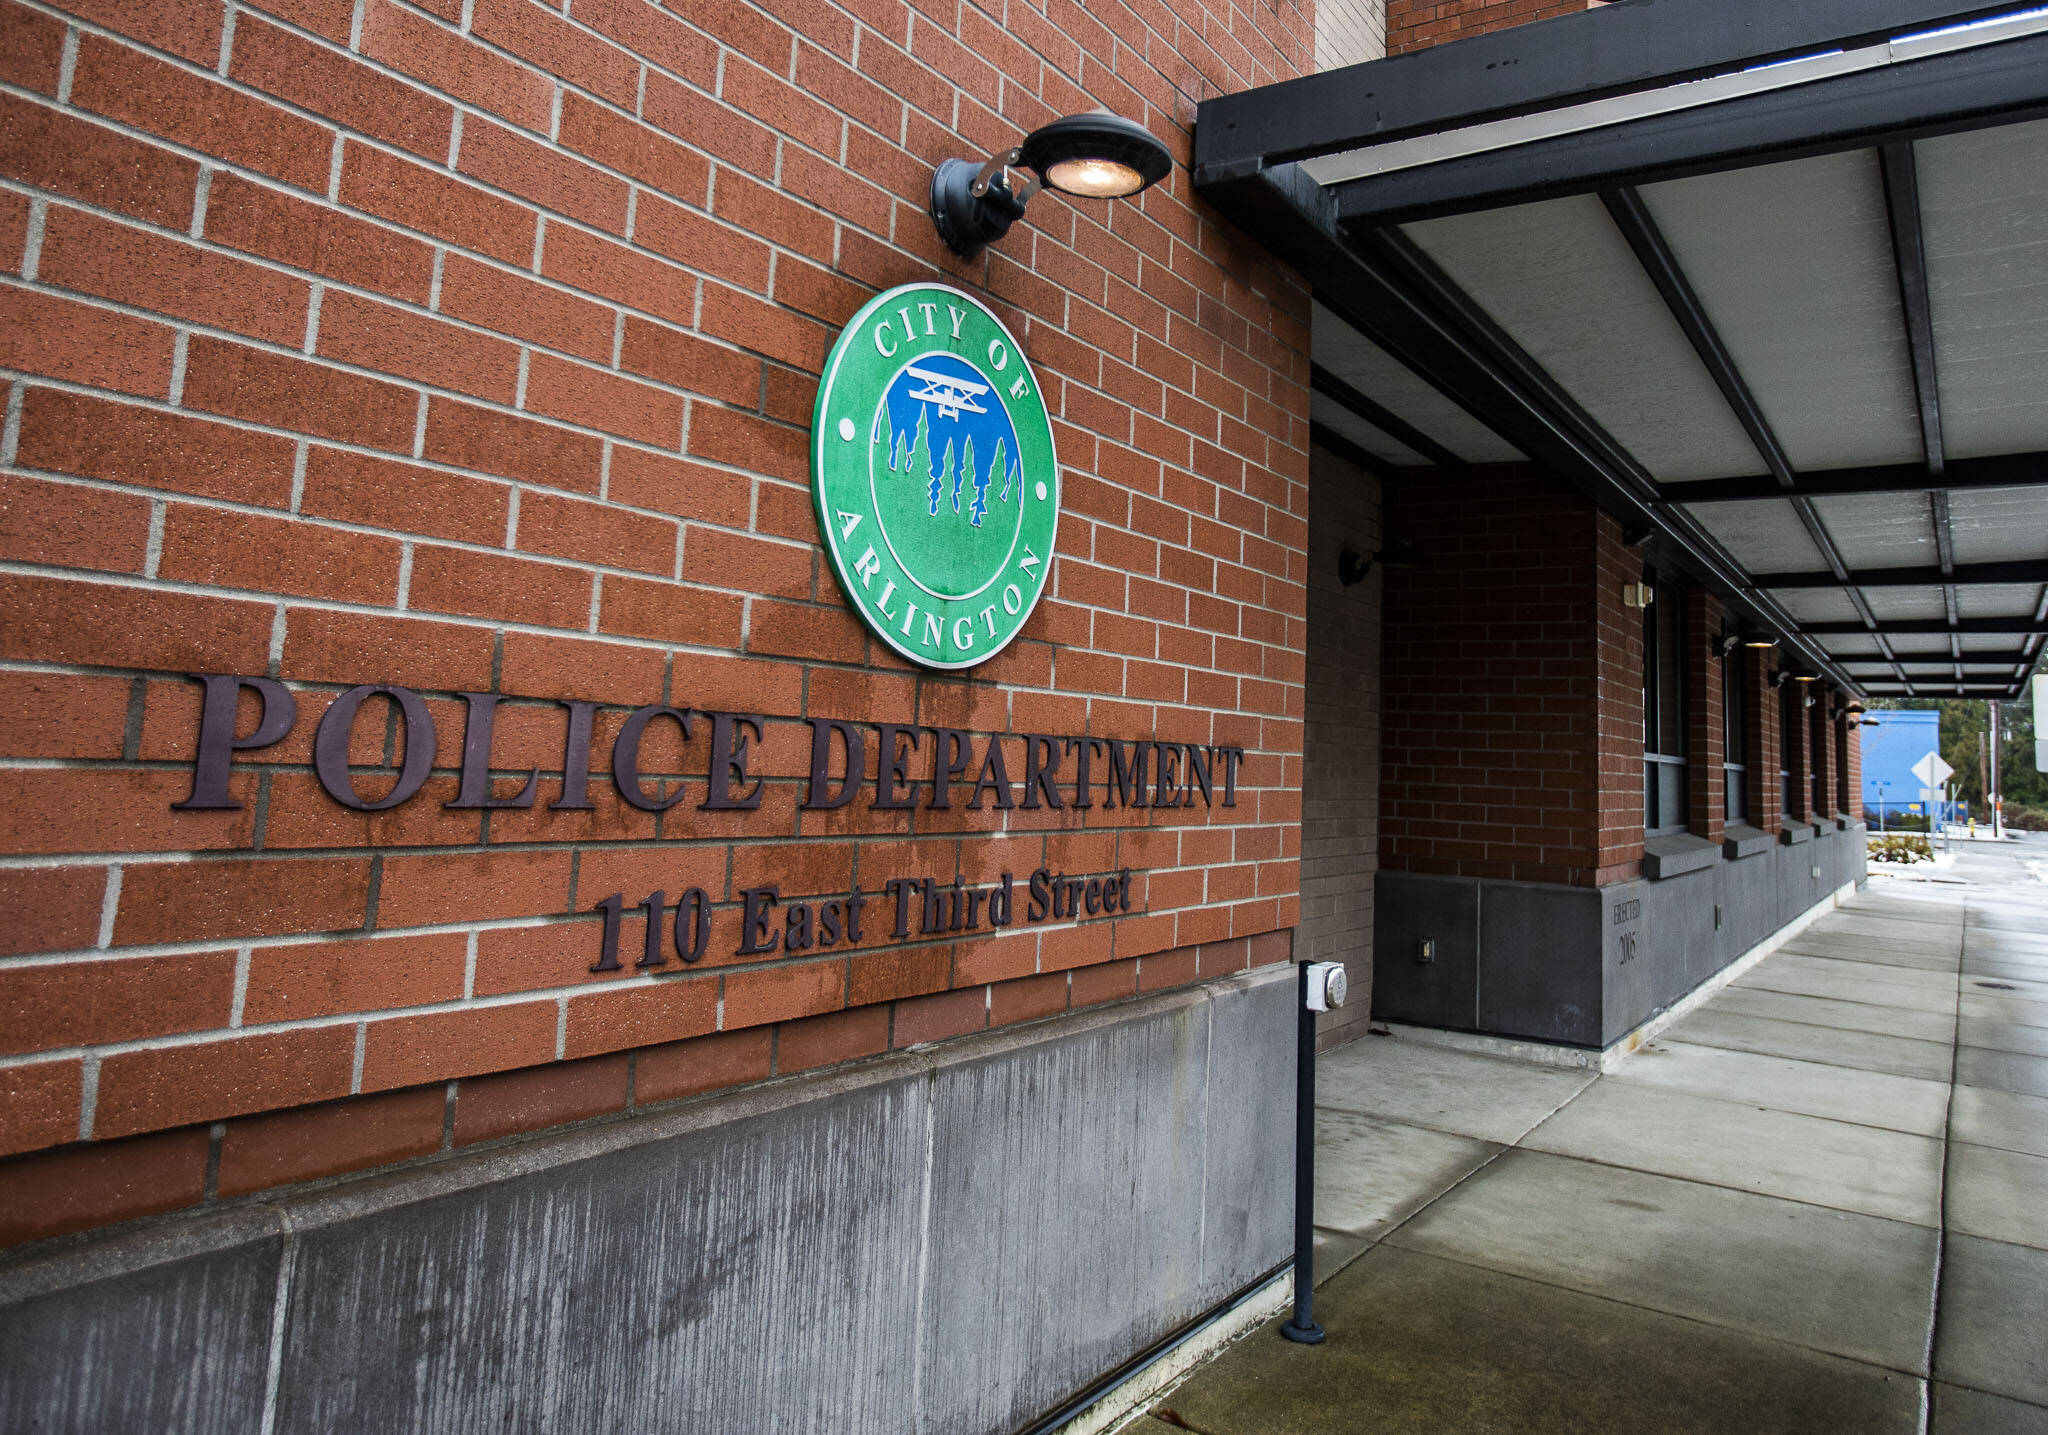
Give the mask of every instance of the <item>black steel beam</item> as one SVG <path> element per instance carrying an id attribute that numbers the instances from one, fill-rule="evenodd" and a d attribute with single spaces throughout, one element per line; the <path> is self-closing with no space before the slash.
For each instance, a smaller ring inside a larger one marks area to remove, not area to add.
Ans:
<path id="1" fill-rule="evenodd" d="M 1707 105 L 1372 175 L 1334 186 L 1341 223 L 1365 228 L 1791 159 L 2030 119 L 2048 114 L 2048 34 L 2036 34 L 1733 98 Z"/>
<path id="2" fill-rule="evenodd" d="M 1538 111 L 1745 68 L 1759 63 L 1860 44 L 2017 8 L 1944 0 L 1670 0 L 1635 1 L 1464 39 L 1451 44 L 1210 99 L 1198 106 L 1193 167 L 1197 184 L 1290 161 L 1516 114 Z"/>
<path id="3" fill-rule="evenodd" d="M 1894 141 L 1880 146 L 1881 171 L 1901 302 L 1916 393 L 1927 471 L 1937 477 L 1945 471 L 1945 455 L 1931 315 L 1931 308 L 1914 153 L 1911 143 Z"/>
<path id="4" fill-rule="evenodd" d="M 1879 620 L 1879 630 L 1888 636 L 2017 635 L 2048 633 L 2048 620 L 2024 615 L 2010 618 L 1906 619 Z M 1866 635 L 1871 631 L 1862 622 L 1815 622 L 1802 625 L 1804 631 L 1815 636 Z"/>
<path id="5" fill-rule="evenodd" d="M 1944 681 L 1949 679 L 1929 676 L 1926 672 L 1913 673 L 1912 669 L 1934 669 L 1937 673 L 1949 670 L 1953 665 L 1946 654 L 1918 654 L 1908 653 L 1901 656 L 1899 666 L 1906 671 L 1901 675 L 1915 682 Z M 2030 657 L 2023 651 L 2004 652 L 1965 652 L 1960 665 L 1968 667 L 2012 668 L 2028 662 Z M 1852 666 L 1858 663 L 1875 665 L 1877 659 L 1866 656 L 1844 656 L 1839 660 Z M 1977 680 L 1987 680 L 1986 675 L 1977 674 Z"/>
<path id="6" fill-rule="evenodd" d="M 1923 462 L 1800 472 L 1793 475 L 1792 493 L 1813 497 L 1825 497 L 1922 492 L 1938 486 L 1948 491 L 2048 485 L 2048 451 L 1980 458 L 1947 460 L 1945 471 L 1939 480 L 1932 479 Z M 1665 501 L 1688 503 L 1732 501 L 1786 496 L 1787 490 L 1769 475 L 1667 483 L 1660 492 Z"/>
<path id="7" fill-rule="evenodd" d="M 1940 587 L 1949 582 L 1959 585 L 2048 583 L 2048 560 L 2013 561 L 1956 565 L 1949 574 L 1936 567 L 1858 569 L 1850 580 L 1860 587 Z M 1838 586 L 1840 580 L 1829 571 L 1758 573 L 1751 578 L 1758 589 L 1812 589 Z"/>
<path id="8" fill-rule="evenodd" d="M 1324 448 L 1385 482 L 1399 477 L 1398 467 L 1371 453 L 1336 431 L 1320 423 L 1312 421 L 1309 426 L 1311 442 Z"/>
<path id="9" fill-rule="evenodd" d="M 1311 364 L 1311 389 L 1343 407 L 1360 419 L 1428 459 L 1438 468 L 1460 476 L 1469 475 L 1470 467 L 1462 458 L 1436 440 L 1369 398 L 1355 387 L 1321 365 Z"/>

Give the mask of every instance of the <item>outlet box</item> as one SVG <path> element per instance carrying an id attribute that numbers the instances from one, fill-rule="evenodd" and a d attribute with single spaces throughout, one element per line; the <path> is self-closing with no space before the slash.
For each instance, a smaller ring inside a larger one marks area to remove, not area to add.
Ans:
<path id="1" fill-rule="evenodd" d="M 1419 940 L 1417 946 L 1416 959 L 1419 964 L 1433 964 L 1436 960 L 1433 938 L 1426 937 Z"/>

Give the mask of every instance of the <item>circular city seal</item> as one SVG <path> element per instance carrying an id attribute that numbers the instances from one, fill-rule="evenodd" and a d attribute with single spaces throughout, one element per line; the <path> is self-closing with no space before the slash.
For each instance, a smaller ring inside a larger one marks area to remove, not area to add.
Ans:
<path id="1" fill-rule="evenodd" d="M 1042 592 L 1051 564 L 1060 506 L 1059 476 L 1050 422 L 1035 377 L 1016 338 L 982 302 L 950 286 L 912 283 L 873 298 L 847 325 L 828 356 L 812 422 L 812 483 L 821 532 L 841 586 L 868 626 L 895 651 L 924 667 L 968 668 L 999 653 L 1023 626 Z"/>

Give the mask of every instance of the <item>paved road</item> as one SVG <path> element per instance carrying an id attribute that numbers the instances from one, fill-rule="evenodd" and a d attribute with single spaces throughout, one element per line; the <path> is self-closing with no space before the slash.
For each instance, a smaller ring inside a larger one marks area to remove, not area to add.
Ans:
<path id="1" fill-rule="evenodd" d="M 1134 1434 L 1285 1435 L 1289 1432 L 1919 1432 L 2048 1432 L 2048 838 L 1999 848 L 1974 844 L 1939 883 L 1878 878 L 1609 1075 L 1538 1067 L 1387 1038 L 1367 1038 L 1322 1058 L 1319 1124 L 1320 1317 L 1330 1337 L 1317 1349 L 1289 1345 L 1270 1326 L 1234 1346 L 1130 1426 Z"/>

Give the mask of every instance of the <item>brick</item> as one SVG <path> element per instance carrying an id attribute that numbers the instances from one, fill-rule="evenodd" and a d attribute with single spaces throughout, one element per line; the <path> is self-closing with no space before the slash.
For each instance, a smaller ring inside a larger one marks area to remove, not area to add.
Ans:
<path id="1" fill-rule="evenodd" d="M 76 485 L 0 474 L 0 557 L 26 562 L 140 574 L 146 558 L 150 520 L 150 503 L 144 498 Z"/>
<path id="2" fill-rule="evenodd" d="M 423 456 L 430 460 L 545 485 L 596 494 L 604 442 L 599 438 L 517 416 L 484 409 L 435 396 L 430 401 Z"/>
<path id="3" fill-rule="evenodd" d="M 251 955 L 243 1015 L 244 1024 L 254 1025 L 457 1000 L 462 997 L 469 939 L 461 933 L 327 942 L 257 948 Z"/>
<path id="4" fill-rule="evenodd" d="M 1129 997 L 1137 991 L 1138 961 L 1131 959 L 1074 968 L 1071 973 L 1071 1003 L 1076 1008 Z"/>
<path id="5" fill-rule="evenodd" d="M 423 611 L 455 613 L 537 625 L 583 629 L 591 607 L 592 578 L 586 571 L 562 565 L 538 563 L 506 555 L 423 545 L 415 550 L 410 605 Z"/>
<path id="6" fill-rule="evenodd" d="M 269 859 L 129 864 L 125 870 L 113 935 L 114 946 L 353 929 L 362 925 L 368 892 L 368 861 L 359 857 L 292 860 Z"/>
<path id="7" fill-rule="evenodd" d="M 1064 972 L 1050 972 L 997 983 L 990 987 L 990 1026 L 996 1026 L 1036 1019 L 1064 1011 L 1067 1006 L 1067 979 Z"/>
<path id="8" fill-rule="evenodd" d="M 191 851 L 249 845 L 253 830 L 255 782 L 240 774 L 230 784 L 230 796 L 245 805 L 239 812 L 178 812 L 171 805 L 189 794 L 189 775 L 166 770 L 30 768 L 0 770 L 0 801 L 16 816 L 0 836 L 0 852 L 17 855 L 52 853 Z"/>
<path id="9" fill-rule="evenodd" d="M 119 758 L 123 752 L 127 713 L 133 685 L 129 679 L 15 672 L 0 693 L 0 755 L 11 757 L 73 758 Z"/>
<path id="10" fill-rule="evenodd" d="M 761 360 L 736 350 L 716 345 L 673 328 L 629 314 L 625 322 L 620 349 L 620 368 L 671 386 L 736 404 L 751 405 L 758 400 L 762 378 Z"/>
<path id="11" fill-rule="evenodd" d="M 657 699 L 666 662 L 659 651 L 601 642 L 509 632 L 504 639 L 504 654 L 499 691 L 552 698 L 582 698 L 637 706 Z"/>
<path id="12" fill-rule="evenodd" d="M 125 0 L 65 0 L 65 11 L 114 30 L 141 43 L 211 67 L 217 61 L 224 9 L 219 0 L 159 0 L 147 6 L 136 6 Z"/>
<path id="13" fill-rule="evenodd" d="M 348 1093 L 355 1050 L 355 1030 L 349 1024 L 296 1030 L 257 1033 L 225 1040 L 110 1054 L 101 1061 L 93 1128 L 96 1137 L 110 1138 L 337 1097 Z"/>
<path id="14" fill-rule="evenodd" d="M 537 222 L 534 212 L 471 185 L 387 152 L 350 142 L 345 147 L 339 199 L 346 205 L 495 258 L 522 265 L 531 262 Z"/>
<path id="15" fill-rule="evenodd" d="M 74 383 L 157 398 L 166 397 L 171 376 L 173 332 L 165 325 L 53 295 L 10 286 L 3 290 L 11 321 L 0 331 L 0 366 Z"/>
<path id="16" fill-rule="evenodd" d="M 850 956 L 849 1005 L 859 1006 L 944 991 L 951 984 L 952 952 L 946 945 L 924 945 L 909 947 L 886 945 L 872 951 L 858 952 Z M 885 940 L 888 916 L 878 915 L 885 902 L 878 902 L 869 908 L 870 918 L 865 930 L 870 942 Z"/>
<path id="17" fill-rule="evenodd" d="M 89 582 L 18 575 L 0 575 L 0 656 L 30 661 L 222 672 L 262 672 L 266 664 L 272 605 Z"/>
<path id="18" fill-rule="evenodd" d="M 319 275 L 424 305 L 431 291 L 433 252 L 429 245 L 393 229 L 264 186 L 227 171 L 217 171 L 211 182 L 205 219 L 205 237 L 214 242 Z"/>
<path id="19" fill-rule="evenodd" d="M 644 195 L 636 210 L 633 242 L 754 293 L 767 291 L 773 254 L 767 244 L 698 212 Z"/>
<path id="20" fill-rule="evenodd" d="M 551 120 L 553 86 L 544 75 L 509 61 L 457 33 L 384 0 L 375 0 L 362 12 L 361 53 L 403 71 L 435 89 L 492 112 L 530 130 L 546 132 Z"/>
<path id="21" fill-rule="evenodd" d="M 483 840 L 482 813 L 447 809 L 444 804 L 455 799 L 459 787 L 453 774 L 431 777 L 414 797 L 389 810 L 360 812 L 344 808 L 327 795 L 314 773 L 280 772 L 272 774 L 264 824 L 264 848 L 270 852 L 351 847 L 475 845 Z M 352 781 L 363 796 L 371 801 L 389 792 L 396 782 L 396 770 L 382 759 L 387 707 L 384 698 L 371 702 L 352 730 Z M 460 710 L 448 703 L 441 714 L 445 725 L 437 735 L 445 752 L 460 743 Z M 317 729 L 318 718 L 309 712 L 300 719 Z M 394 758 L 404 750 L 400 739 Z"/>
<path id="22" fill-rule="evenodd" d="M 374 69 L 354 58 L 312 43 L 272 25 L 244 16 L 237 23 L 229 72 L 230 78 L 337 121 L 344 127 L 438 162 L 446 160 L 451 136 L 454 110 L 448 103 Z"/>
<path id="23" fill-rule="evenodd" d="M 528 61 L 537 67 L 627 109 L 635 106 L 640 67 L 635 58 L 559 18 L 555 13 L 522 0 L 476 0 L 472 13 L 472 35 Z"/>
<path id="24" fill-rule="evenodd" d="M 6 913 L 6 921 L 0 921 L 0 955 L 81 948 L 91 943 L 99 932 L 106 875 L 103 867 L 84 865 L 53 868 L 0 870 L 0 912 Z"/>
<path id="25" fill-rule="evenodd" d="M 463 173 L 531 201 L 550 214 L 562 215 L 617 234 L 625 233 L 628 191 L 627 183 L 550 145 L 472 115 L 465 123 L 457 166 Z"/>
<path id="26" fill-rule="evenodd" d="M 297 521 L 185 504 L 169 504 L 164 519 L 159 576 L 167 580 L 382 605 L 395 601 L 401 549 L 397 541 Z"/>
<path id="27" fill-rule="evenodd" d="M 772 175 L 776 142 L 773 132 L 739 111 L 681 85 L 657 72 L 648 72 L 641 112 L 650 123 L 718 158 L 765 176 Z"/>
<path id="28" fill-rule="evenodd" d="M 744 1083 L 763 1080 L 770 1075 L 774 1028 L 759 1027 L 747 1030 L 717 1033 L 644 1049 L 635 1056 L 635 1103 L 642 1105 L 679 1098 Z"/>
<path id="29" fill-rule="evenodd" d="M 384 858 L 377 924 L 384 929 L 462 921 L 562 913 L 568 902 L 570 853 L 563 851 L 477 853 Z"/>
<path id="30" fill-rule="evenodd" d="M 527 927 L 490 929 L 478 933 L 474 994 L 478 996 L 501 995 L 599 981 L 624 982 L 644 949 L 644 918 L 635 918 L 636 908 L 628 907 L 622 922 L 619 949 L 626 975 L 593 978 L 588 969 L 598 960 L 602 941 L 601 919 L 594 917 Z M 601 881 L 588 887 L 591 899 L 578 901 L 580 911 L 588 914 L 599 891 L 609 885 Z"/>
<path id="31" fill-rule="evenodd" d="M 0 9 L 0 81 L 54 97 L 58 87 L 66 27 L 60 19 L 10 2 Z"/>
<path id="32" fill-rule="evenodd" d="M 224 1198 L 371 1168 L 432 1153 L 441 1147 L 447 1104 L 445 1087 L 435 1086 L 361 1097 L 233 1120 L 227 1124 L 220 1151 L 217 1191 Z"/>
<path id="33" fill-rule="evenodd" d="M 490 630 L 420 619 L 388 618 L 315 609 L 289 609 L 281 675 L 300 682 L 391 683 L 438 691 L 479 691 L 489 689 L 493 641 Z M 261 672 L 261 662 L 256 667 L 214 668 L 210 671 Z"/>
<path id="34" fill-rule="evenodd" d="M 563 95 L 561 119 L 556 142 L 570 151 L 638 180 L 672 199 L 701 205 L 708 191 L 709 163 L 702 155 L 649 126 L 605 108 L 570 90 Z M 650 17 L 660 13 L 645 5 L 633 6 Z"/>
<path id="35" fill-rule="evenodd" d="M 985 987 L 970 988 L 908 999 L 896 1002 L 892 1030 L 892 1045 L 898 1049 L 984 1029 L 987 1023 L 987 995 Z"/>
<path id="36" fill-rule="evenodd" d="M 208 1131 L 197 1129 L 132 1140 L 77 1146 L 0 1164 L 0 1245 L 13 1245 L 195 1205 L 204 1195 L 210 1144 Z"/>
<path id="37" fill-rule="evenodd" d="M 599 625 L 602 631 L 680 644 L 729 648 L 739 644 L 744 600 L 737 596 L 679 584 L 643 581 L 611 575 L 605 579 Z"/>
<path id="38" fill-rule="evenodd" d="M 339 291 L 327 292 L 320 314 L 316 351 L 320 356 L 508 405 L 512 403 L 517 393 L 519 354 L 515 345 L 427 315 Z"/>
<path id="39" fill-rule="evenodd" d="M 176 229 L 190 223 L 198 164 L 147 143 L 12 95 L 0 95 L 0 173 L 30 185 Z"/>
<path id="40" fill-rule="evenodd" d="M 556 1063 L 525 1070 L 472 1078 L 462 1082 L 457 1094 L 452 1143 L 461 1146 L 592 1117 L 624 1109 L 628 1098 L 629 1068 L 625 1056 Z"/>
<path id="41" fill-rule="evenodd" d="M 308 285 L 272 270 L 129 226 L 115 224 L 66 206 L 50 208 L 38 276 L 43 282 L 280 344 L 296 345 L 304 338 Z"/>
<path id="42" fill-rule="evenodd" d="M 655 447 L 676 450 L 681 446 L 684 403 L 680 397 L 605 370 L 535 352 L 529 360 L 525 407 L 534 413 L 629 438 Z"/>
<path id="43" fill-rule="evenodd" d="M 414 391 L 290 355 L 279 354 L 196 334 L 188 344 L 184 400 L 189 407 L 267 426 L 389 451 L 411 451 L 419 399 Z"/>
<path id="44" fill-rule="evenodd" d="M 779 1075 L 874 1055 L 888 1049 L 890 1009 L 884 1004 L 786 1022 L 777 1029 L 776 1068 Z"/>
<path id="45" fill-rule="evenodd" d="M 788 1020 L 840 1009 L 844 1006 L 847 969 L 844 958 L 731 972 L 725 977 L 723 1025 L 727 1030 L 769 1022 Z"/>
<path id="46" fill-rule="evenodd" d="M 772 542 L 749 535 L 692 527 L 686 535 L 683 573 L 686 580 L 730 586 L 733 575 L 748 574 L 747 588 L 754 593 L 794 598 L 810 598 L 813 589 L 814 547 Z"/>
<path id="47" fill-rule="evenodd" d="M 262 9 L 296 26 L 311 31 L 344 46 L 348 43 L 353 24 L 354 0 L 263 0 Z"/>
<path id="48" fill-rule="evenodd" d="M 717 982 L 715 977 L 668 977 L 649 985 L 637 985 L 576 996 L 569 999 L 565 1055 L 574 1057 L 681 1040 L 717 1029 Z M 631 959 L 622 949 L 621 961 Z"/>
<path id="49" fill-rule="evenodd" d="M 603 504 L 538 493 L 523 498 L 519 521 L 518 546 L 524 551 L 580 561 L 595 566 L 623 567 L 666 576 L 675 570 L 680 531 L 675 523 Z"/>
<path id="50" fill-rule="evenodd" d="M 581 297 L 513 272 L 483 264 L 451 251 L 445 262 L 439 298 L 439 311 L 466 322 L 593 361 L 608 363 L 613 352 L 616 312 Z"/>
<path id="51" fill-rule="evenodd" d="M 1193 947 L 1149 955 L 1139 959 L 1139 986 L 1141 991 L 1153 991 L 1194 981 L 1198 976 L 1198 953 Z"/>
<path id="52" fill-rule="evenodd" d="M 534 1065 L 554 1059 L 558 1007 L 551 1000 L 391 1018 L 368 1023 L 361 1089 L 379 1091 L 453 1077 L 462 1077 Z"/>
<path id="53" fill-rule="evenodd" d="M 504 484 L 473 478 L 435 468 L 316 446 L 308 453 L 301 509 L 305 514 L 401 532 L 478 544 L 500 544 L 506 531 L 511 490 Z"/>
<path id="54" fill-rule="evenodd" d="M 75 1057 L 0 1068 L 0 1157 L 73 1141 L 78 1134 L 83 1086 L 82 1063 Z"/>
<path id="55" fill-rule="evenodd" d="M 334 132 L 328 127 L 201 74 L 165 62 L 97 36 L 85 35 L 80 39 L 71 98 L 73 104 L 198 151 L 268 175 L 302 190 L 325 190 Z"/>
<path id="56" fill-rule="evenodd" d="M 543 249 L 541 271 L 547 278 L 576 290 L 686 326 L 695 323 L 698 281 L 694 275 L 672 263 L 600 236 L 563 226 L 550 227 Z"/>

